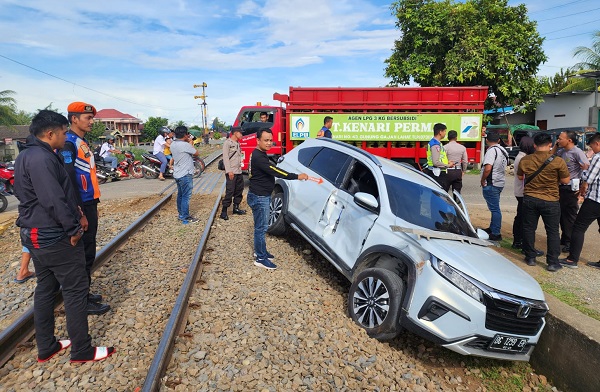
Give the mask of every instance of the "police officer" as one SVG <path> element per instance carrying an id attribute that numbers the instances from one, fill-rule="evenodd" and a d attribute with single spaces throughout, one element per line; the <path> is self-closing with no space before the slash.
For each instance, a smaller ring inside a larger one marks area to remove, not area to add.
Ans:
<path id="1" fill-rule="evenodd" d="M 45 362 L 72 344 L 71 362 L 84 362 L 102 360 L 115 352 L 114 347 L 93 347 L 88 333 L 87 298 L 89 290 L 89 282 L 85 267 L 84 249 L 80 240 L 83 235 L 82 212 L 76 202 L 76 192 L 60 159 L 54 152 L 65 144 L 68 120 L 60 114 L 49 110 L 41 110 L 32 120 L 30 130 L 34 137 L 28 138 L 26 148 L 18 156 L 15 163 L 15 194 L 19 201 L 17 225 L 20 229 L 21 242 L 32 252 L 37 278 L 34 299 L 34 319 L 39 362 Z M 54 304 L 60 285 L 62 289 L 69 339 L 57 340 L 54 334 L 55 325 Z"/>
<path id="2" fill-rule="evenodd" d="M 82 239 L 84 245 L 86 262 L 86 269 L 90 286 L 91 286 L 91 271 L 96 255 L 96 236 L 98 224 L 98 215 L 97 204 L 99 203 L 100 191 L 96 175 L 96 168 L 93 154 L 84 136 L 91 131 L 96 111 L 95 106 L 82 102 L 73 102 L 67 108 L 69 121 L 71 125 L 67 134 L 67 138 L 64 148 L 59 151 L 63 160 L 65 168 L 71 179 L 74 188 L 78 190 L 77 195 L 77 202 L 84 215 L 82 223 L 84 231 Z M 102 304 L 102 295 L 89 293 L 88 298 L 87 310 L 88 314 L 99 315 L 106 313 L 111 307 L 107 304 Z"/>
<path id="3" fill-rule="evenodd" d="M 427 174 L 440 184 L 446 192 L 449 190 L 449 186 L 446 180 L 447 174 L 447 169 L 450 167 L 454 167 L 455 163 L 449 160 L 447 154 L 441 142 L 446 136 L 447 127 L 443 124 L 437 122 L 434 126 L 434 136 L 427 145 L 427 168 L 426 170 Z"/>

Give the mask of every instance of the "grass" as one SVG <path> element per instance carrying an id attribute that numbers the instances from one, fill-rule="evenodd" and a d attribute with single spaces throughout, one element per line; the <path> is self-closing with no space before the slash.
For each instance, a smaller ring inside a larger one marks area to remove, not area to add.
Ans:
<path id="1" fill-rule="evenodd" d="M 542 287 L 543 291 L 552 295 L 557 298 L 562 302 L 570 306 L 575 308 L 584 314 L 590 317 L 600 321 L 600 312 L 594 310 L 587 307 L 587 303 L 578 296 L 572 289 L 568 289 L 551 282 L 540 282 L 540 286 Z"/>

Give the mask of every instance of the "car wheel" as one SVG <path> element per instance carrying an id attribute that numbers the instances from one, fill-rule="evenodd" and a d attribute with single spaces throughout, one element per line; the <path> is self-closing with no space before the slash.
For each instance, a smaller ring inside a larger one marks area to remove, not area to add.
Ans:
<path id="1" fill-rule="evenodd" d="M 287 227 L 284 218 L 283 209 L 284 211 L 284 194 L 280 192 L 272 195 L 270 203 L 269 219 L 268 224 L 268 228 L 267 233 L 280 236 L 285 234 Z"/>
<path id="2" fill-rule="evenodd" d="M 389 340 L 397 336 L 401 330 L 399 318 L 404 288 L 404 284 L 400 277 L 391 271 L 380 268 L 370 268 L 361 272 L 352 283 L 348 298 L 348 310 L 351 317 L 358 325 L 365 329 L 368 335 L 379 340 Z"/>

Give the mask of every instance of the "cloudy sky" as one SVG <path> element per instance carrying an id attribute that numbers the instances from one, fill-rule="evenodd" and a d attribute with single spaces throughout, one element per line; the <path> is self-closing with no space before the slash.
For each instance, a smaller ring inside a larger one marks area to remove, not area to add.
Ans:
<path id="1" fill-rule="evenodd" d="M 192 88 L 194 84 L 207 83 L 208 118 L 218 117 L 231 125 L 240 106 L 256 104 L 279 104 L 271 98 L 274 92 L 286 93 L 289 86 L 384 86 L 389 82 L 384 76 L 384 60 L 390 56 L 394 41 L 400 36 L 394 25 L 396 20 L 390 13 L 391 0 L 219 0 L 150 0 L 59 1 L 55 0 L 0 0 L 0 90 L 14 90 L 19 109 L 31 112 L 51 104 L 64 112 L 71 101 L 80 100 L 94 104 L 98 109 L 113 108 L 145 120 L 150 116 L 164 116 L 172 122 L 183 120 L 189 125 L 201 123 L 201 100 L 193 98 L 202 90 Z M 526 3 L 531 19 L 538 21 L 538 30 L 546 39 L 544 48 L 550 60 L 540 67 L 540 75 L 551 75 L 575 63 L 572 53 L 576 46 L 592 46 L 591 36 L 600 18 L 600 3 L 596 0 L 509 0 L 510 5 Z"/>

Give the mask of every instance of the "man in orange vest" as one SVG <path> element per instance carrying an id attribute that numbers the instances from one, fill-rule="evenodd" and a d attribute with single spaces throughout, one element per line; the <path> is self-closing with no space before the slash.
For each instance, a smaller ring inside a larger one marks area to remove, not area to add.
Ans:
<path id="1" fill-rule="evenodd" d="M 77 202 L 83 213 L 82 225 L 84 230 L 82 240 L 84 245 L 86 262 L 86 269 L 91 288 L 91 269 L 96 257 L 96 236 L 98 224 L 98 213 L 97 206 L 99 202 L 100 192 L 96 174 L 96 169 L 93 152 L 85 138 L 86 133 L 91 132 L 96 110 L 94 106 L 83 102 L 72 102 L 67 108 L 70 127 L 64 148 L 60 150 L 60 154 L 73 185 L 80 192 L 76 192 Z M 102 303 L 102 296 L 90 292 L 88 296 L 87 313 L 94 315 L 101 315 L 110 310 L 110 306 Z"/>

